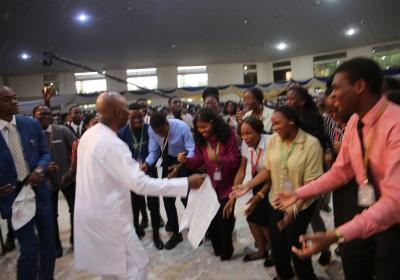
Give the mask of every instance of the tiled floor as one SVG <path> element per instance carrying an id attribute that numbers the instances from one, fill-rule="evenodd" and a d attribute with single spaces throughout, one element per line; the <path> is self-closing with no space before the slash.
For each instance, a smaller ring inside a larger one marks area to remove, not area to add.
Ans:
<path id="1" fill-rule="evenodd" d="M 188 242 L 184 240 L 173 250 L 169 251 L 165 250 L 161 251 L 157 251 L 153 246 L 151 238 L 151 228 L 146 229 L 146 235 L 142 242 L 146 250 L 150 257 L 149 279 L 253 279 L 272 279 L 275 275 L 274 268 L 264 269 L 262 260 L 246 263 L 241 260 L 246 250 L 252 248 L 254 241 L 251 235 L 243 213 L 248 196 L 239 199 L 235 211 L 237 220 L 234 235 L 234 245 L 235 251 L 233 260 L 226 262 L 221 262 L 218 258 L 214 256 L 210 242 L 206 241 L 196 250 L 192 249 Z M 62 241 L 64 248 L 64 257 L 57 259 L 55 273 L 55 279 L 75 279 L 86 280 L 99 279 L 98 277 L 82 272 L 75 271 L 73 264 L 73 255 L 69 250 L 68 237 L 69 239 L 69 222 L 67 205 L 63 197 L 60 195 L 60 214 L 59 221 Z M 329 266 L 321 267 L 314 256 L 314 267 L 319 279 L 343 279 L 341 268 L 340 259 L 333 257 L 333 261 Z M 17 252 L 15 251 L 4 256 L 0 256 L 0 279 L 15 279 L 16 260 Z M 328 227 L 332 227 L 332 214 L 322 213 L 323 217 Z M 164 241 L 168 240 L 168 235 L 163 228 L 161 234 Z M 6 233 L 5 223 L 2 219 L 1 224 L 3 234 Z M 182 212 L 182 206 L 179 201 L 179 212 Z M 161 210 L 165 221 L 165 211 Z"/>

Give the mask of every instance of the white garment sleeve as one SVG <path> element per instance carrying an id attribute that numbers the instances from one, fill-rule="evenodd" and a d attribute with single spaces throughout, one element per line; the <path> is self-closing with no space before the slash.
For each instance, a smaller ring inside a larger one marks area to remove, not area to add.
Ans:
<path id="1" fill-rule="evenodd" d="M 188 178 L 164 179 L 157 179 L 149 177 L 143 172 L 140 169 L 139 163 L 131 157 L 131 153 L 128 147 L 125 143 L 121 142 L 111 146 L 104 154 L 103 159 L 104 166 L 115 179 L 135 193 L 142 195 L 181 197 L 186 197 L 188 192 Z"/>

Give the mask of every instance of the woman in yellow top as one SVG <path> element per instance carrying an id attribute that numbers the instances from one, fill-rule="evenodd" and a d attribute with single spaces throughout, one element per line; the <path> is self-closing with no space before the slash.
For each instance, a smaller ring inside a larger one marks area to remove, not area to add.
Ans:
<path id="1" fill-rule="evenodd" d="M 302 260 L 290 252 L 292 246 L 299 246 L 299 236 L 305 233 L 314 211 L 315 205 L 314 201 L 301 201 L 285 213 L 273 208 L 272 202 L 275 194 L 284 191 L 292 191 L 323 174 L 323 152 L 318 139 L 307 133 L 300 128 L 301 124 L 296 111 L 288 106 L 283 106 L 276 109 L 272 116 L 272 126 L 275 133 L 270 138 L 267 145 L 267 152 L 264 168 L 249 182 L 243 186 L 239 185 L 233 188 L 232 196 L 241 196 L 261 183 L 266 181 L 266 185 L 251 200 L 246 214 L 250 213 L 264 196 L 268 193 L 270 204 L 267 211 L 271 242 L 272 254 L 279 279 L 289 279 L 295 276 L 290 261 L 292 259 L 298 279 L 316 279 L 313 269 L 311 260 Z"/>

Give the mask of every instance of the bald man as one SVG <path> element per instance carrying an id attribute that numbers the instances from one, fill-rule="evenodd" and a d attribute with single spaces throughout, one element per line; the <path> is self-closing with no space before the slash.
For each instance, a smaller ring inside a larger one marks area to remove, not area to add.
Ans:
<path id="1" fill-rule="evenodd" d="M 139 163 L 132 159 L 131 153 L 126 143 L 118 138 L 117 133 L 127 122 L 129 112 L 126 100 L 117 92 L 102 92 L 97 100 L 96 107 L 100 115 L 99 123 L 85 133 L 81 139 L 78 149 L 78 159 L 76 183 L 75 222 L 74 234 L 75 238 L 75 265 L 77 269 L 85 270 L 99 275 L 104 279 L 147 279 L 147 267 L 149 260 L 134 230 L 130 196 L 130 190 L 140 195 L 165 196 L 175 196 L 186 197 L 189 188 L 199 188 L 205 177 L 200 175 L 193 175 L 187 178 L 171 179 L 156 179 L 148 177 L 140 169 Z"/>

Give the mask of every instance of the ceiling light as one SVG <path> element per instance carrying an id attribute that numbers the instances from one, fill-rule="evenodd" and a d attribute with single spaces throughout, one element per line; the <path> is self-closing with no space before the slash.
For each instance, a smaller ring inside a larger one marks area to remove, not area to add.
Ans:
<path id="1" fill-rule="evenodd" d="M 249 20 L 245 19 L 243 20 L 243 24 L 247 24 L 249 22 L 247 21 Z"/>
<path id="2" fill-rule="evenodd" d="M 76 20 L 82 23 L 84 23 L 88 21 L 89 20 L 89 16 L 88 15 L 84 13 L 81 13 L 76 16 Z"/>
<path id="3" fill-rule="evenodd" d="M 19 57 L 23 60 L 27 60 L 31 57 L 28 53 L 24 52 L 22 53 L 21 53 Z"/>
<path id="4" fill-rule="evenodd" d="M 171 48 L 176 48 L 176 46 L 177 45 L 173 44 L 172 43 Z"/>
<path id="5" fill-rule="evenodd" d="M 350 28 L 345 31 L 345 35 L 350 36 L 352 36 L 356 34 L 357 32 L 358 31 L 354 28 Z"/>
<path id="6" fill-rule="evenodd" d="M 281 50 L 281 51 L 286 49 L 288 46 L 286 43 L 282 42 L 281 42 L 275 46 L 276 49 Z"/>

